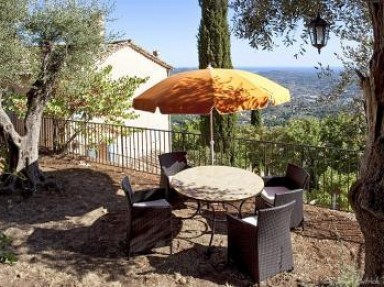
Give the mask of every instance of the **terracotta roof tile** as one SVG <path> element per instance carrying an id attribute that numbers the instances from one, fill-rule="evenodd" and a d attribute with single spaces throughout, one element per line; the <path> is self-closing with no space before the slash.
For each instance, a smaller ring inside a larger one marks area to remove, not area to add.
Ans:
<path id="1" fill-rule="evenodd" d="M 109 56 L 109 55 L 118 50 L 125 47 L 129 47 L 133 49 L 135 51 L 144 56 L 168 70 L 172 70 L 174 68 L 173 67 L 160 59 L 155 55 L 153 55 L 157 52 L 155 50 L 153 54 L 147 51 L 141 47 L 133 43 L 131 39 L 127 39 L 125 40 L 119 40 L 110 42 L 107 44 L 105 57 Z"/>

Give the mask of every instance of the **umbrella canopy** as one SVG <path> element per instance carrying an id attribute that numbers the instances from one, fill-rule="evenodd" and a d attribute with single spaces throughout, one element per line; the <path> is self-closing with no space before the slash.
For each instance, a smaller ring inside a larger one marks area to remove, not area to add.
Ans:
<path id="1" fill-rule="evenodd" d="M 277 105 L 286 102 L 290 100 L 290 95 L 287 89 L 272 81 L 266 78 L 256 74 L 241 70 L 231 69 L 208 68 L 179 73 L 171 76 L 165 79 L 144 92 L 133 100 L 133 108 L 141 110 L 155 112 L 158 107 L 162 114 L 209 114 L 214 108 L 220 113 L 229 113 L 246 110 L 254 110 L 264 108 L 270 103 Z"/>
<path id="2" fill-rule="evenodd" d="M 164 114 L 210 114 L 211 154 L 212 164 L 214 160 L 213 119 L 212 112 L 215 109 L 222 114 L 230 113 L 247 110 L 253 110 L 265 108 L 269 103 L 276 105 L 284 103 L 290 100 L 290 95 L 289 90 L 270 80 L 257 74 L 235 69 L 208 68 L 204 69 L 194 70 L 175 74 L 163 80 L 147 90 L 137 97 L 133 99 L 133 106 L 135 109 L 154 112 L 158 109 Z"/>

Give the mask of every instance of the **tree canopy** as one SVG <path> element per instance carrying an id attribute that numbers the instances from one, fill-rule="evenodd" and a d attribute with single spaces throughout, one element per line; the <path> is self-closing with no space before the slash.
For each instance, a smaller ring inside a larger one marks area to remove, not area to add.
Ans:
<path id="1" fill-rule="evenodd" d="M 18 25 L 19 25 L 27 14 L 27 0 L 17 0 L 13 1 L 7 0 L 0 0 L 0 44 L 0 79 L 2 79 L 3 85 L 10 82 L 19 77 L 20 69 L 20 63 L 22 63 L 25 55 L 25 47 L 20 40 Z"/>
<path id="2" fill-rule="evenodd" d="M 115 124 L 122 124 L 124 120 L 135 118 L 136 114 L 131 110 L 133 94 L 140 84 L 144 83 L 147 79 L 125 76 L 114 80 L 111 76 L 112 66 L 107 66 L 98 70 L 96 67 L 91 67 L 83 72 L 81 77 L 68 75 L 59 81 L 55 93 L 55 97 L 50 100 L 45 107 L 44 116 L 59 119 L 69 119 L 74 117 L 83 121 L 90 121 L 96 118 L 103 118 L 104 121 Z M 24 117 L 26 110 L 26 100 L 23 94 L 14 93 L 4 101 L 7 109 L 16 113 L 20 118 Z"/>
<path id="3" fill-rule="evenodd" d="M 8 169 L 0 178 L 0 192 L 11 192 L 21 185 L 30 196 L 39 184 L 44 183 L 44 177 L 38 165 L 38 151 L 42 117 L 44 109 L 49 101 L 56 97 L 60 81 L 64 79 L 81 78 L 86 75 L 85 71 L 95 68 L 95 64 L 104 48 L 105 38 L 102 25 L 109 12 L 109 7 L 104 1 L 92 0 L 79 0 L 13 1 L 8 0 L 1 2 L 0 37 L 3 41 L 0 46 L 0 82 L 2 86 L 0 93 L 0 135 L 5 143 L 8 162 L 6 165 Z M 11 96 L 7 92 L 21 89 L 26 97 L 26 111 L 23 119 L 24 123 L 23 135 L 14 127 L 4 107 L 4 99 Z M 21 180 L 23 185 L 17 184 Z"/>
<path id="4" fill-rule="evenodd" d="M 331 24 L 331 36 L 340 39 L 340 43 L 342 47 L 342 53 L 337 55 L 346 67 L 350 69 L 356 69 L 364 73 L 369 73 L 368 66 L 369 60 L 372 55 L 373 32 L 367 7 L 364 1 L 358 0 L 339 0 L 329 1 L 325 0 L 313 1 L 300 0 L 296 1 L 275 1 L 263 0 L 259 1 L 247 0 L 231 0 L 230 5 L 234 11 L 233 21 L 234 23 L 234 32 L 237 37 L 247 39 L 252 47 L 259 49 L 271 50 L 281 42 L 276 39 L 282 39 L 283 45 L 288 46 L 294 45 L 298 48 L 296 56 L 299 57 L 306 52 L 310 44 L 306 25 L 315 18 L 319 11 L 322 17 Z"/>
<path id="5" fill-rule="evenodd" d="M 258 47 L 271 48 L 273 44 L 273 37 L 277 35 L 283 35 L 286 39 L 285 43 L 289 45 L 297 42 L 292 34 L 298 24 L 307 22 L 309 17 L 313 17 L 319 10 L 331 24 L 331 30 L 343 43 L 343 62 L 347 70 L 344 80 L 351 76 L 350 69 L 354 69 L 359 78 L 362 89 L 367 131 L 364 154 L 361 160 L 359 177 L 349 191 L 348 197 L 364 236 L 365 244 L 365 257 L 364 274 L 359 286 L 383 286 L 384 282 L 384 186 L 383 182 L 384 158 L 383 148 L 384 126 L 384 45 L 384 0 L 318 1 L 313 5 L 312 1 L 271 1 L 233 0 L 232 4 L 236 12 L 235 17 L 237 36 L 249 39 L 251 46 Z M 300 38 L 306 43 L 304 31 Z M 348 41 L 356 42 L 351 46 Z M 337 130 L 337 125 L 330 122 Z"/>

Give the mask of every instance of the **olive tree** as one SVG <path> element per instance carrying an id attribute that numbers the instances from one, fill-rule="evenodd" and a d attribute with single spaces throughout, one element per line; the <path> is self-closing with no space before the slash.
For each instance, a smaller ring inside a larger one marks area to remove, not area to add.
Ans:
<path id="1" fill-rule="evenodd" d="M 64 75 L 79 73 L 94 65 L 97 56 L 103 47 L 104 37 L 100 21 L 109 9 L 102 2 L 91 0 L 48 0 L 44 1 L 2 0 L 0 23 L 0 82 L 2 86 L 0 94 L 0 135 L 6 146 L 7 162 L 7 172 L 1 176 L 1 192 L 11 192 L 16 189 L 21 178 L 25 190 L 32 193 L 38 185 L 44 183 L 45 178 L 39 167 L 38 160 L 38 148 L 42 117 L 44 108 L 50 100 L 54 98 L 58 80 Z M 7 95 L 7 90 L 14 90 L 16 86 L 26 91 L 26 112 L 23 119 L 24 127 L 23 134 L 17 132 L 2 104 L 3 100 Z"/>
<path id="2" fill-rule="evenodd" d="M 322 16 L 332 23 L 331 30 L 336 37 L 340 37 L 343 47 L 343 52 L 339 56 L 348 70 L 355 70 L 362 88 L 365 116 L 368 128 L 364 155 L 361 163 L 360 176 L 349 192 L 350 203 L 355 212 L 365 240 L 365 262 L 364 275 L 360 286 L 383 286 L 384 282 L 384 130 L 384 0 L 352 0 L 316 1 L 274 1 L 232 0 L 232 6 L 236 12 L 234 17 L 236 33 L 239 37 L 248 39 L 251 46 L 258 48 L 273 49 L 275 36 L 283 36 L 285 45 L 291 45 L 299 42 L 298 55 L 305 52 L 305 48 L 308 43 L 307 31 L 303 31 L 299 36 L 295 35 L 297 28 L 314 18 L 318 11 L 322 11 Z M 350 45 L 351 41 L 355 41 L 355 45 Z"/>

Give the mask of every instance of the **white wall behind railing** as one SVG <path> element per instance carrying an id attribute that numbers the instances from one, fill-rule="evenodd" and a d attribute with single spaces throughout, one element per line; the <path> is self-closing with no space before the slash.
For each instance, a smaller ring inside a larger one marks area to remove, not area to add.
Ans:
<path id="1" fill-rule="evenodd" d="M 123 47 L 110 55 L 99 67 L 104 67 L 108 65 L 112 65 L 112 78 L 117 79 L 123 76 L 135 76 L 149 79 L 135 91 L 134 98 L 146 90 L 167 77 L 168 76 L 168 72 L 166 68 L 146 57 L 129 47 Z M 133 120 L 129 120 L 125 122 L 126 125 L 134 127 L 140 127 L 159 130 L 170 130 L 169 115 L 164 115 L 157 111 L 154 113 L 136 110 L 135 111 L 139 118 Z M 142 143 L 141 146 L 152 146 L 158 143 L 148 142 L 150 143 Z M 167 141 L 165 151 L 170 151 L 170 142 Z M 139 153 L 144 156 L 142 151 Z"/>

